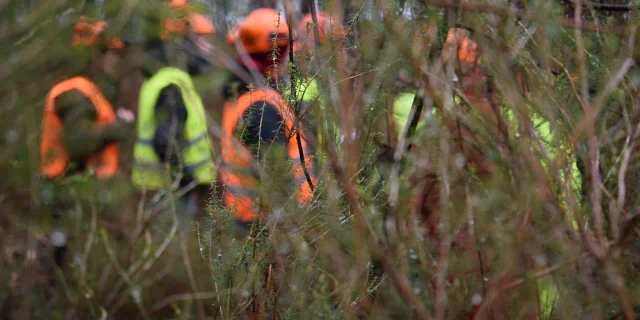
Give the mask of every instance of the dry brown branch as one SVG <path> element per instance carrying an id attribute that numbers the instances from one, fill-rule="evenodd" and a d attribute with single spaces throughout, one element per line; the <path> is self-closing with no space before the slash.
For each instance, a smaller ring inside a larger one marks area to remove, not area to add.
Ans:
<path id="1" fill-rule="evenodd" d="M 513 8 L 514 7 L 508 8 L 485 4 L 465 2 L 438 0 L 422 0 L 420 1 L 426 5 L 434 5 L 447 8 L 454 8 L 472 12 L 489 13 L 495 14 L 502 17 L 507 17 L 520 19 L 528 21 L 533 21 L 541 23 L 550 23 L 548 16 L 540 16 L 534 12 Z M 579 25 L 575 22 L 570 21 L 563 19 L 555 20 L 553 22 L 568 28 L 579 28 L 586 31 L 610 33 L 620 35 L 625 33 L 624 29 L 617 26 L 612 26 L 599 30 L 594 24 L 581 22 Z M 576 7 L 582 8 L 582 5 Z"/>
<path id="2" fill-rule="evenodd" d="M 176 294 L 165 298 L 159 301 L 147 309 L 146 310 L 146 314 L 151 314 L 157 312 L 170 305 L 174 303 L 182 301 L 197 300 L 205 300 L 212 299 L 216 297 L 218 293 L 214 292 L 198 292 L 196 293 L 188 293 Z"/>
<path id="3" fill-rule="evenodd" d="M 581 6 L 585 6 L 593 8 L 594 10 L 605 11 L 629 11 L 636 10 L 639 8 L 637 5 L 629 4 L 620 4 L 606 3 L 598 2 L 584 1 Z M 560 2 L 574 6 L 578 3 L 570 0 L 561 0 Z"/>
<path id="4" fill-rule="evenodd" d="M 394 266 L 390 262 L 384 252 L 380 257 L 386 271 L 399 293 L 410 307 L 415 310 L 418 317 L 423 320 L 433 319 L 429 312 L 414 294 L 407 278 L 405 274 L 401 272 Z"/>
<path id="5" fill-rule="evenodd" d="M 194 293 L 199 291 L 195 276 L 191 265 L 191 261 L 189 255 L 185 235 L 182 231 L 179 236 L 180 247 L 183 258 L 183 263 L 186 269 L 187 275 L 190 283 L 191 289 Z M 197 306 L 199 319 L 205 319 L 205 312 L 202 304 L 200 300 L 196 300 L 196 304 Z"/>

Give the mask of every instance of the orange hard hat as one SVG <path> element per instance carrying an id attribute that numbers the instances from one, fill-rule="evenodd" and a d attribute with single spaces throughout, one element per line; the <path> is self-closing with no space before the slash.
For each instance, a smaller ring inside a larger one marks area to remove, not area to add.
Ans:
<path id="1" fill-rule="evenodd" d="M 449 57 L 447 51 L 451 46 L 455 46 L 455 57 L 457 58 L 457 62 L 464 68 L 470 68 L 478 63 L 481 55 L 481 52 L 477 42 L 470 37 L 470 33 L 468 30 L 460 28 L 451 28 L 448 33 L 443 52 L 443 59 L 446 61 Z"/>
<path id="2" fill-rule="evenodd" d="M 268 8 L 260 8 L 251 12 L 247 18 L 235 29 L 229 32 L 227 36 L 227 41 L 232 44 L 239 40 L 243 45 L 248 54 L 266 53 L 272 50 L 274 46 L 282 49 L 288 47 L 289 43 L 288 34 L 289 30 L 285 20 L 276 10 Z"/>
<path id="3" fill-rule="evenodd" d="M 99 46 L 101 45 L 109 48 L 120 49 L 124 47 L 124 43 L 118 39 L 105 39 L 104 32 L 108 26 L 107 22 L 102 20 L 81 16 L 76 23 L 74 27 L 74 34 L 72 40 L 72 46 L 76 47 L 95 46 Z"/>
<path id="4" fill-rule="evenodd" d="M 170 2 L 168 5 L 168 6 L 173 8 L 182 7 L 186 7 L 188 4 L 188 0 L 170 0 Z"/>
<path id="5" fill-rule="evenodd" d="M 319 41 L 322 45 L 329 37 L 334 38 L 342 38 L 346 36 L 346 31 L 342 23 L 339 20 L 321 12 L 317 14 L 317 21 L 319 37 L 320 37 Z M 298 26 L 299 37 L 305 34 L 307 38 L 311 43 L 315 42 L 315 32 L 309 28 L 313 24 L 312 14 L 306 14 L 301 20 Z"/>

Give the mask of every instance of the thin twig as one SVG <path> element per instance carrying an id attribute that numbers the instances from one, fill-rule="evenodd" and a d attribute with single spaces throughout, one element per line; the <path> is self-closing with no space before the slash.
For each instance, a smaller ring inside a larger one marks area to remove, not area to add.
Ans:
<path id="1" fill-rule="evenodd" d="M 180 232 L 179 238 L 180 246 L 183 258 L 183 262 L 186 270 L 190 285 L 194 293 L 199 291 L 193 271 L 187 247 L 186 236 L 184 232 Z M 198 315 L 200 319 L 205 319 L 205 314 L 203 306 L 200 300 L 196 300 L 196 303 L 198 311 Z"/>
<path id="2" fill-rule="evenodd" d="M 91 203 L 91 213 L 90 230 L 85 243 L 85 247 L 84 252 L 81 259 L 80 270 L 80 285 L 83 290 L 87 289 L 86 288 L 86 276 L 87 266 L 86 266 L 89 254 L 94 241 L 95 234 L 97 222 L 97 211 L 94 203 Z"/>
<path id="3" fill-rule="evenodd" d="M 286 16 L 287 22 L 290 27 L 288 28 L 289 32 L 289 62 L 292 69 L 289 73 L 290 75 L 290 88 L 291 92 L 290 97 L 290 106 L 293 107 L 296 119 L 295 120 L 295 128 L 296 140 L 302 168 L 304 174 L 311 191 L 314 192 L 314 187 L 312 179 L 306 164 L 306 161 L 301 139 L 299 114 L 300 110 L 299 104 L 297 99 L 295 74 L 297 69 L 293 53 L 293 36 L 292 32 L 293 26 L 292 24 L 294 19 L 287 9 Z"/>
<path id="4" fill-rule="evenodd" d="M 406 274 L 402 273 L 390 263 L 386 255 L 382 254 L 380 257 L 384 268 L 392 282 L 404 300 L 416 313 L 419 319 L 426 320 L 434 319 L 418 298 L 414 294 L 408 279 L 407 280 Z"/>
<path id="5" fill-rule="evenodd" d="M 592 242 L 590 246 L 595 254 L 599 255 L 598 259 L 604 259 L 601 245 L 605 243 L 604 225 L 604 221 L 602 213 L 602 206 L 601 202 L 602 192 L 598 186 L 600 182 L 599 153 L 597 138 L 595 134 L 593 126 L 589 126 L 587 133 L 587 138 L 589 161 L 590 180 L 591 184 L 590 193 L 597 241 L 599 244 Z M 581 28 L 582 22 L 582 0 L 578 0 L 574 12 L 575 28 L 574 30 L 575 34 L 579 66 L 579 76 L 581 87 L 581 96 L 579 97 L 582 102 L 585 114 L 585 118 L 595 117 L 596 112 L 592 107 L 588 94 L 588 82 L 587 67 L 585 55 L 584 41 Z"/>
<path id="6" fill-rule="evenodd" d="M 632 11 L 640 9 L 640 6 L 636 5 L 626 4 L 620 4 L 604 3 L 598 2 L 584 1 L 581 6 L 586 6 L 591 7 L 595 10 L 602 11 L 615 11 L 619 12 Z M 578 5 L 578 3 L 570 0 L 560 0 L 560 2 L 574 6 Z"/>
<path id="7" fill-rule="evenodd" d="M 447 8 L 454 8 L 467 11 L 482 13 L 489 13 L 504 17 L 508 17 L 548 24 L 554 22 L 568 28 L 579 28 L 582 30 L 595 32 L 600 31 L 592 23 L 582 23 L 578 26 L 575 22 L 568 21 L 564 19 L 554 20 L 550 20 L 548 16 L 539 16 L 538 12 L 527 11 L 514 8 L 501 7 L 492 5 L 478 3 L 457 1 L 437 0 L 422 0 L 420 1 L 426 5 L 434 5 Z M 601 30 L 603 33 L 624 34 L 626 30 L 613 26 Z"/>
<path id="8" fill-rule="evenodd" d="M 440 141 L 440 146 L 441 152 L 439 157 L 440 189 L 440 200 L 438 212 L 438 221 L 437 230 L 439 234 L 442 234 L 438 242 L 438 253 L 436 279 L 435 306 L 435 319 L 444 319 L 446 315 L 447 305 L 448 300 L 446 290 L 447 273 L 449 262 L 449 253 L 451 246 L 451 235 L 449 217 L 449 207 L 451 191 L 451 181 L 449 169 L 450 151 L 447 134 L 442 134 Z"/>
<path id="9" fill-rule="evenodd" d="M 156 303 L 146 310 L 147 314 L 151 314 L 161 310 L 167 306 L 172 304 L 176 302 L 194 300 L 204 300 L 217 298 L 216 297 L 218 293 L 214 292 L 200 292 L 196 293 L 188 293 L 176 294 L 165 298 Z"/>

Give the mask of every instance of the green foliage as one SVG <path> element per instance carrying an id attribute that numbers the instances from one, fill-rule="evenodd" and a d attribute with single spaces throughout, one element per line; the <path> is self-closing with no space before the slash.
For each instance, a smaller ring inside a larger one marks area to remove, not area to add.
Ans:
<path id="1" fill-rule="evenodd" d="M 301 106 L 301 125 L 314 151 L 317 181 L 311 206 L 298 206 L 288 160 L 281 145 L 261 145 L 257 204 L 266 215 L 251 225 L 240 225 L 222 202 L 223 189 L 219 182 L 197 188 L 192 199 L 180 187 L 154 193 L 135 190 L 129 182 L 132 137 L 123 143 L 123 168 L 116 180 L 99 182 L 91 172 L 53 180 L 42 178 L 39 168 L 42 113 L 47 92 L 58 80 L 70 75 L 91 73 L 95 50 L 69 46 L 76 16 L 100 14 L 113 23 L 108 32 L 132 43 L 133 48 L 156 36 L 163 18 L 172 13 L 158 1 L 10 1 L 0 5 L 0 59 L 0 142 L 4 150 L 0 154 L 0 284 L 0 314 L 7 318 L 55 319 L 276 318 L 280 319 L 413 318 L 462 319 L 475 312 L 486 318 L 582 319 L 632 317 L 640 305 L 638 214 L 638 94 L 639 69 L 623 65 L 635 57 L 635 38 L 618 30 L 635 30 L 638 21 L 609 12 L 583 12 L 584 28 L 579 39 L 560 3 L 530 2 L 520 11 L 466 2 L 454 10 L 445 10 L 442 1 L 412 3 L 413 20 L 398 15 L 406 1 L 355 1 L 336 8 L 338 2 L 325 3 L 327 10 L 344 13 L 348 35 L 306 55 L 296 52 L 277 88 L 296 106 Z M 456 68 L 457 83 L 450 79 L 440 57 L 447 33 L 454 23 L 471 27 L 483 53 L 483 64 L 496 88 L 494 113 L 504 122 L 506 138 L 497 133 L 494 122 L 463 93 L 461 72 Z M 426 94 L 425 110 L 438 109 L 407 142 L 412 148 L 406 152 L 391 125 L 394 99 L 403 91 L 423 88 Z M 218 147 L 225 63 L 221 57 L 231 52 L 222 39 L 214 39 L 215 72 L 194 80 L 207 105 L 213 142 Z M 131 48 L 122 55 L 127 84 L 118 83 L 114 104 L 136 105 L 137 94 L 124 94 L 140 83 L 135 53 Z M 218 17 L 222 7 L 231 22 L 248 9 L 248 3 L 218 0 L 194 3 L 196 10 Z M 59 227 L 68 231 L 67 266 L 63 271 L 54 267 L 49 233 Z M 303 104 L 301 92 L 292 97 L 290 81 L 306 81 L 316 79 L 321 103 Z M 423 32 L 425 49 L 419 57 L 412 56 L 415 32 Z M 476 151 L 495 168 L 489 176 L 470 154 Z M 342 144 L 326 138 L 337 132 L 343 135 Z M 223 21 L 214 21 L 219 30 L 228 28 Z M 471 141 L 457 139 L 463 129 Z M 347 127 L 356 132 L 352 142 Z"/>

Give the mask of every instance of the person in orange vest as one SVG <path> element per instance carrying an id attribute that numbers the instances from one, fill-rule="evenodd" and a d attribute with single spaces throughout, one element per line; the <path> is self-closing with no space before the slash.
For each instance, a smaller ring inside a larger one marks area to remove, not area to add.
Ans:
<path id="1" fill-rule="evenodd" d="M 111 102 L 115 97 L 115 68 L 124 45 L 119 39 L 107 39 L 104 33 L 107 26 L 105 21 L 80 16 L 74 27 L 74 33 L 71 43 L 76 48 L 88 47 L 95 50 L 91 60 L 91 71 L 64 79 L 55 84 L 48 94 L 45 103 L 40 148 L 40 173 L 52 182 L 77 173 L 87 172 L 101 180 L 113 178 L 119 171 L 119 142 L 129 134 L 129 128 L 135 117 L 132 112 L 122 109 L 114 112 Z M 66 236 L 61 218 L 64 199 L 54 199 L 58 205 L 54 210 L 54 229 L 49 239 L 54 247 L 54 260 L 59 267 L 63 266 L 66 249 Z"/>
<path id="2" fill-rule="evenodd" d="M 124 46 L 120 40 L 105 40 L 103 33 L 106 26 L 105 21 L 94 21 L 82 16 L 76 24 L 72 43 L 73 47 L 99 47 L 103 50 L 96 50 L 92 59 L 92 68 L 94 72 L 88 72 L 88 76 L 77 75 L 60 81 L 52 88 L 47 96 L 43 118 L 43 130 L 41 138 L 41 171 L 46 177 L 57 178 L 77 170 L 93 169 L 97 178 L 112 178 L 119 169 L 118 156 L 119 146 L 116 142 L 123 136 L 119 133 L 124 124 L 132 122 L 133 114 L 124 110 L 114 111 L 110 102 L 115 97 L 115 88 L 113 78 L 115 65 Z"/>
<path id="3" fill-rule="evenodd" d="M 223 187 L 223 204 L 233 213 L 235 221 L 245 226 L 251 224 L 257 218 L 263 217 L 262 212 L 256 204 L 258 181 L 257 173 L 252 164 L 272 154 L 280 157 L 269 166 L 291 162 L 290 172 L 293 177 L 296 201 L 300 205 L 306 205 L 311 202 L 317 181 L 312 171 L 312 151 L 306 141 L 303 129 L 296 131 L 295 115 L 281 94 L 269 86 L 256 83 L 246 83 L 238 77 L 233 77 L 226 85 L 222 122 L 221 151 L 223 164 L 220 169 L 219 180 Z M 246 52 L 247 57 L 237 59 L 245 70 L 261 74 L 271 80 L 278 80 L 282 75 L 282 70 L 289 48 L 288 29 L 284 17 L 279 16 L 278 12 L 272 9 L 261 8 L 255 10 L 234 30 L 229 33 L 227 39 L 230 44 L 238 47 L 241 55 Z M 241 138 L 235 133 L 242 128 L 243 133 Z"/>

